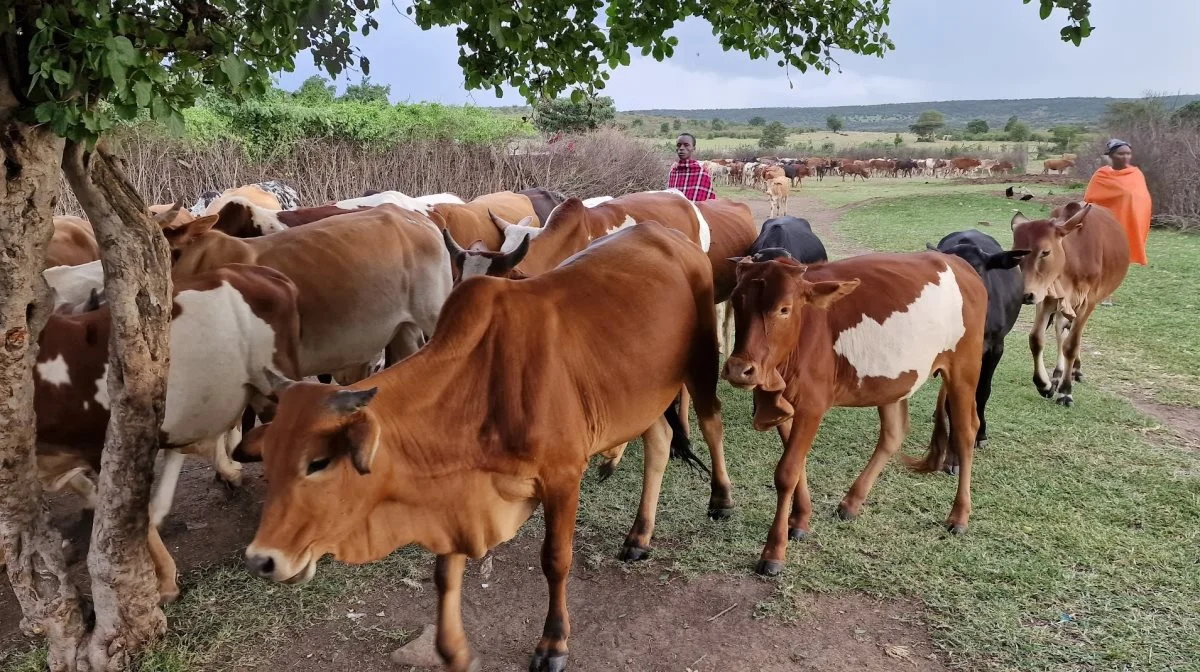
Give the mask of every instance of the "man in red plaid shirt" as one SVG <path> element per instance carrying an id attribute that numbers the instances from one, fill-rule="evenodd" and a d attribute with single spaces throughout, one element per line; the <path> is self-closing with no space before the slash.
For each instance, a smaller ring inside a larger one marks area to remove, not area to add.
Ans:
<path id="1" fill-rule="evenodd" d="M 668 179 L 667 188 L 680 190 L 689 200 L 694 202 L 712 199 L 717 197 L 713 187 L 711 177 L 702 167 L 699 163 L 691 158 L 696 146 L 695 137 L 688 133 L 683 133 L 677 139 L 677 155 L 679 159 L 672 167 Z"/>

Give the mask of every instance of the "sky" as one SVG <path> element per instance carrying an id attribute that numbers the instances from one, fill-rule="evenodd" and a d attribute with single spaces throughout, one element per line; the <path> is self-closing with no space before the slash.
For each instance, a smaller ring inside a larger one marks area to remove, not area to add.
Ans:
<path id="1" fill-rule="evenodd" d="M 752 60 L 740 51 L 723 52 L 705 20 L 686 20 L 671 31 L 680 41 L 673 58 L 662 63 L 635 55 L 630 66 L 615 70 L 604 93 L 613 97 L 618 109 L 682 108 L 805 107 L 951 100 L 1091 96 L 1136 97 L 1145 93 L 1200 94 L 1200 0 L 1094 0 L 1092 14 L 1093 34 L 1079 47 L 1061 41 L 1057 32 L 1067 22 L 1061 9 L 1044 22 L 1038 17 L 1037 2 L 1025 6 L 1020 0 L 894 0 L 888 32 L 897 47 L 882 58 L 838 54 L 842 72 L 790 74 L 770 60 Z M 458 49 L 454 28 L 421 31 L 406 15 L 386 3 L 377 15 L 382 28 L 354 41 L 371 62 L 372 82 L 391 85 L 392 101 L 435 101 L 449 104 L 508 105 L 524 103 L 514 92 L 499 100 L 491 91 L 466 92 L 457 60 Z M 294 89 L 308 76 L 319 73 L 306 53 L 298 58 L 296 72 L 280 74 L 279 83 L 284 89 Z"/>

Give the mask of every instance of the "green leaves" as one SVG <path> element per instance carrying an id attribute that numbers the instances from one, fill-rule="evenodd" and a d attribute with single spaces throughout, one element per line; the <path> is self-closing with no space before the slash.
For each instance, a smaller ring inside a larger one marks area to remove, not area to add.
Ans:
<path id="1" fill-rule="evenodd" d="M 228 78 L 230 84 L 236 89 L 240 88 L 246 77 L 247 73 L 247 68 L 246 64 L 238 54 L 230 53 L 221 60 L 219 68 Z"/>

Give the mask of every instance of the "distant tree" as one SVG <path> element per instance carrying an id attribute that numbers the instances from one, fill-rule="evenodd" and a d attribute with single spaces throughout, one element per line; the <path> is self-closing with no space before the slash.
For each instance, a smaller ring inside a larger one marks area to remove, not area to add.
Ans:
<path id="1" fill-rule="evenodd" d="M 750 126 L 763 126 L 766 124 L 766 120 L 760 116 L 754 116 L 747 121 Z"/>
<path id="2" fill-rule="evenodd" d="M 759 147 L 765 149 L 770 149 L 786 145 L 788 133 L 786 127 L 780 122 L 774 121 L 764 126 L 759 142 Z"/>
<path id="3" fill-rule="evenodd" d="M 669 133 L 671 129 L 670 128 L 670 124 L 667 122 L 662 122 L 660 125 L 660 133 L 665 134 Z"/>
<path id="4" fill-rule="evenodd" d="M 945 124 L 944 116 L 940 112 L 933 110 L 929 110 L 922 113 L 916 122 L 910 126 L 910 130 L 918 135 L 918 140 L 931 140 L 939 130 L 943 128 Z"/>
<path id="5" fill-rule="evenodd" d="M 978 135 L 989 133 L 989 125 L 987 121 L 982 119 L 973 119 L 966 124 L 966 129 L 967 133 Z"/>
<path id="6" fill-rule="evenodd" d="M 837 115 L 829 115 L 826 120 L 826 124 L 828 129 L 833 132 L 836 133 L 840 132 L 844 127 L 844 123 L 841 117 Z"/>
<path id="7" fill-rule="evenodd" d="M 1012 115 L 1008 120 L 1003 130 L 1007 133 L 1011 133 L 1015 125 L 1019 123 L 1019 119 L 1016 115 Z"/>
<path id="8" fill-rule="evenodd" d="M 904 144 L 903 138 L 900 133 L 896 133 L 893 141 L 893 145 L 898 148 Z"/>
<path id="9" fill-rule="evenodd" d="M 314 104 L 329 103 L 334 100 L 336 89 L 334 85 L 323 77 L 316 74 L 306 79 L 292 95 L 295 99 L 305 103 Z"/>
<path id="10" fill-rule="evenodd" d="M 714 131 L 719 131 L 724 130 L 725 126 L 724 121 L 719 118 L 713 118 L 710 123 L 710 128 Z"/>
<path id="11" fill-rule="evenodd" d="M 672 122 L 672 128 L 675 130 L 680 130 L 682 126 L 682 123 L 680 119 L 674 119 Z"/>
<path id="12" fill-rule="evenodd" d="M 643 127 L 644 123 L 643 118 L 634 118 L 631 123 L 631 126 L 635 128 L 639 128 Z"/>
<path id="13" fill-rule="evenodd" d="M 1103 119 L 1104 125 L 1109 128 L 1118 128 L 1127 126 L 1132 124 L 1164 120 L 1167 116 L 1167 112 L 1161 101 L 1155 98 L 1146 98 L 1141 100 L 1113 102 L 1108 105 Z"/>
<path id="14" fill-rule="evenodd" d="M 389 102 L 390 86 L 370 83 L 370 77 L 364 76 L 358 84 L 352 84 L 348 85 L 339 100 L 350 102 L 371 103 L 382 103 L 386 104 Z"/>
<path id="15" fill-rule="evenodd" d="M 1171 118 L 1177 123 L 1200 127 L 1200 99 L 1189 103 L 1174 112 Z"/>
<path id="16" fill-rule="evenodd" d="M 1063 125 L 1052 128 L 1050 132 L 1056 148 L 1061 151 L 1068 150 L 1080 131 L 1079 127 Z"/>
<path id="17" fill-rule="evenodd" d="M 612 98 L 606 97 L 585 98 L 582 102 L 577 102 L 571 98 L 558 98 L 542 102 L 536 106 L 534 124 L 542 133 L 573 132 L 581 132 L 594 129 L 601 125 L 610 121 L 615 117 L 615 108 Z"/>
<path id="18" fill-rule="evenodd" d="M 1023 122 L 1017 121 L 1007 128 L 1008 140 L 1015 142 L 1024 142 L 1029 140 L 1032 135 L 1030 128 Z"/>

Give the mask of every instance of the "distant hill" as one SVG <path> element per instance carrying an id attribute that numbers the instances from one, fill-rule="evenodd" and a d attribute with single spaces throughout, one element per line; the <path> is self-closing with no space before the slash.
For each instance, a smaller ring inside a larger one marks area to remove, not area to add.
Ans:
<path id="1" fill-rule="evenodd" d="M 794 127 L 824 128 L 828 115 L 835 114 L 843 118 L 846 130 L 877 131 L 905 131 L 924 110 L 937 110 L 945 116 L 949 128 L 962 128 L 972 119 L 984 119 L 994 128 L 1003 127 L 1009 118 L 1015 115 L 1035 129 L 1074 124 L 1092 125 L 1100 121 L 1108 104 L 1132 99 L 1116 98 L 1082 97 L 1002 100 L 967 100 L 832 107 L 788 107 L 725 109 L 665 109 L 622 111 L 625 115 L 707 120 L 718 118 L 728 122 L 743 123 L 756 116 Z M 1174 108 L 1200 99 L 1200 95 L 1167 96 L 1163 100 L 1167 107 Z"/>

